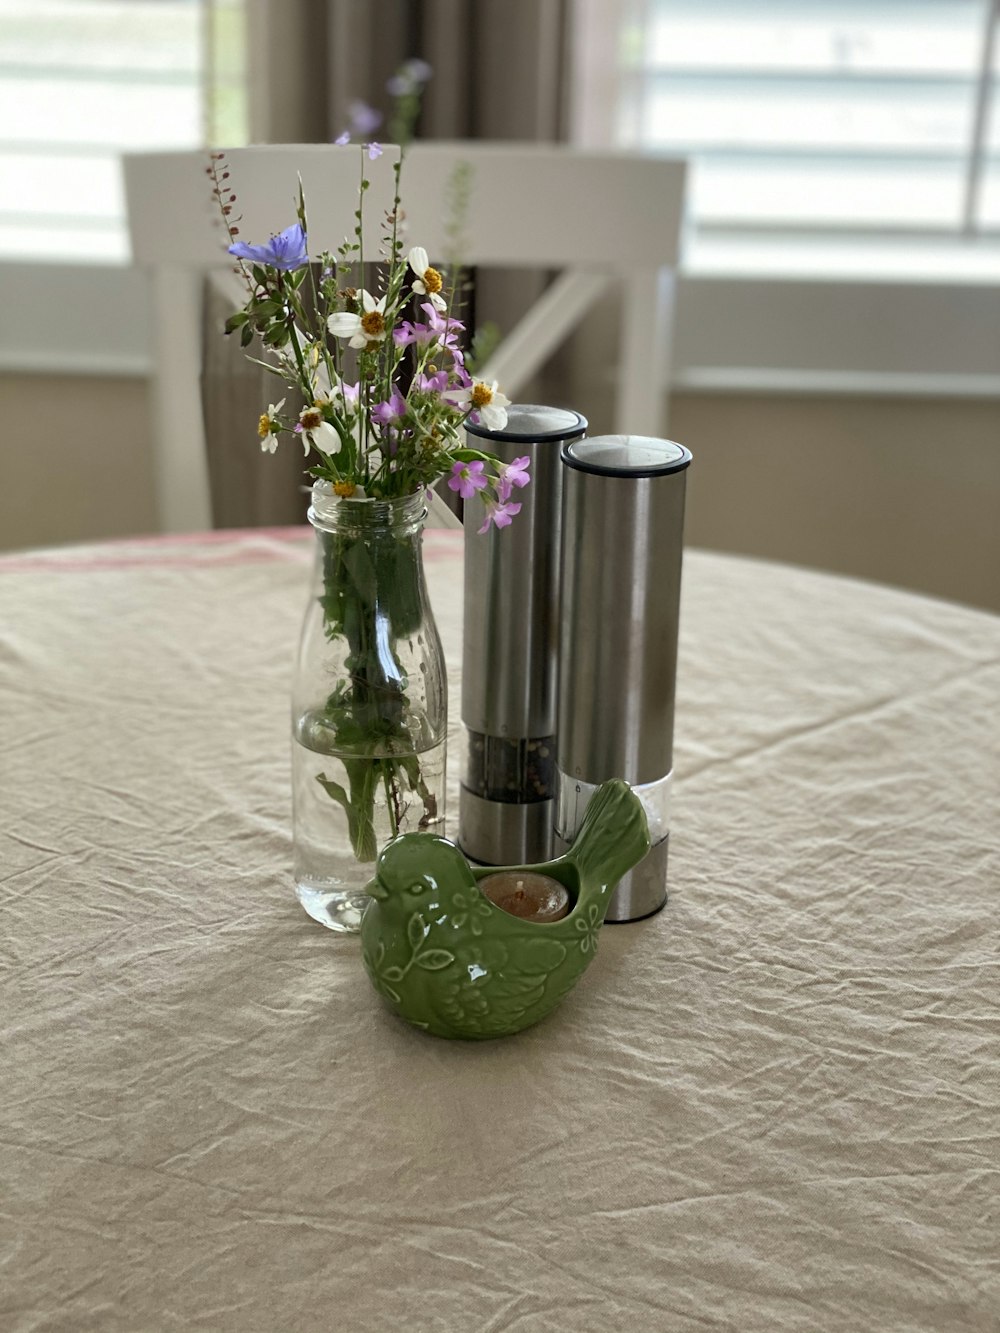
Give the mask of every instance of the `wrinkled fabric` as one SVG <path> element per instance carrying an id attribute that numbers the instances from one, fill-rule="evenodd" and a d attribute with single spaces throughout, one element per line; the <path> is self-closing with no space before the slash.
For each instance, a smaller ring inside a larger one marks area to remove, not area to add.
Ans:
<path id="1" fill-rule="evenodd" d="M 0 1036 L 0 1328 L 21 1331 L 479 1330 L 500 1333 L 734 1329 L 778 1333 L 963 1333 L 1000 1329 L 998 890 L 1000 886 L 1000 619 L 962 607 L 787 567 L 689 551 L 684 570 L 668 908 L 650 921 L 604 929 L 598 956 L 576 990 L 544 1023 L 512 1039 L 473 1045 L 427 1038 L 386 1011 L 363 975 L 357 940 L 323 931 L 296 904 L 290 880 L 288 689 L 311 552 L 309 535 L 294 529 L 51 550 L 0 559 Z M 427 574 L 451 669 L 452 739 L 458 733 L 461 535 L 427 533 Z"/>

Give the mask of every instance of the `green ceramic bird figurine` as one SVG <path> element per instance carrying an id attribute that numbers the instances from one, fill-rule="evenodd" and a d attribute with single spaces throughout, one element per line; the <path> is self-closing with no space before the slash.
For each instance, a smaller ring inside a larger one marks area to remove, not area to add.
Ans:
<path id="1" fill-rule="evenodd" d="M 537 865 L 501 869 L 545 875 L 561 883 L 569 894 L 570 911 L 560 920 L 540 922 L 513 916 L 482 895 L 477 881 L 500 872 L 496 867 L 471 867 L 459 848 L 442 837 L 424 833 L 402 834 L 386 846 L 379 858 L 361 928 L 363 961 L 374 986 L 399 1016 L 425 1031 L 448 1038 L 484 1039 L 513 1034 L 545 1018 L 571 990 L 593 958 L 610 897 L 619 879 L 644 857 L 650 845 L 645 814 L 637 796 L 623 780 L 611 780 L 596 790 L 571 849 L 558 859 Z"/>

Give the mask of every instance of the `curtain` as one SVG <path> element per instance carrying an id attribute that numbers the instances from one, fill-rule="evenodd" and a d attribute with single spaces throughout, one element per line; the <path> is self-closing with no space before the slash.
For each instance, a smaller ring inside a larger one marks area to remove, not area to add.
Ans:
<path id="1" fill-rule="evenodd" d="M 346 127 L 348 103 L 358 98 L 387 116 L 390 101 L 385 84 L 405 59 L 419 56 L 432 67 L 416 130 L 417 138 L 558 141 L 566 139 L 571 0 L 279 0 L 247 0 L 251 142 L 330 142 Z M 236 339 L 221 337 L 221 325 L 230 310 L 210 284 L 206 288 L 202 388 L 215 526 L 251 526 L 302 521 L 307 503 L 298 460 L 282 465 L 253 449 L 253 422 L 277 391 L 278 380 L 246 362 Z M 475 308 L 477 323 L 494 322 L 502 333 L 512 328 L 538 296 L 548 276 L 529 272 L 492 270 L 475 275 Z M 521 396 L 545 401 L 543 388 L 529 385 Z"/>

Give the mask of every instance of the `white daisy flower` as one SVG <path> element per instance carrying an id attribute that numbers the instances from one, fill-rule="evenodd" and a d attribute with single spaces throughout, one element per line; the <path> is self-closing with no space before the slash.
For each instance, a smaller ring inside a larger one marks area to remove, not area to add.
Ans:
<path id="1" fill-rule="evenodd" d="M 427 296 L 435 309 L 442 311 L 446 309 L 446 302 L 440 294 L 443 286 L 442 274 L 435 268 L 430 265 L 427 251 L 422 247 L 414 247 L 409 252 L 408 261 L 410 268 L 417 276 L 417 280 L 412 283 L 412 292 Z"/>
<path id="2" fill-rule="evenodd" d="M 305 455 L 308 455 L 310 446 L 314 446 L 318 450 L 325 453 L 337 453 L 341 446 L 340 438 L 333 426 L 324 419 L 321 406 L 315 405 L 303 409 L 299 417 L 299 427 Z"/>
<path id="3" fill-rule="evenodd" d="M 502 430 L 507 424 L 507 408 L 511 402 L 499 389 L 495 380 L 490 385 L 483 381 L 475 381 L 471 387 L 450 391 L 444 396 L 459 408 L 477 413 L 483 425 L 490 430 Z"/>
<path id="4" fill-rule="evenodd" d="M 278 443 L 277 431 L 279 424 L 276 420 L 277 415 L 283 408 L 286 399 L 282 399 L 278 404 L 269 404 L 266 412 L 260 415 L 258 429 L 262 450 L 274 454 Z"/>
<path id="5" fill-rule="evenodd" d="M 349 338 L 349 347 L 363 349 L 371 343 L 382 341 L 386 334 L 385 307 L 387 298 L 383 297 L 377 301 L 366 290 L 362 290 L 360 296 L 362 311 L 360 315 L 348 312 L 336 312 L 330 315 L 327 322 L 329 331 L 335 336 Z"/>

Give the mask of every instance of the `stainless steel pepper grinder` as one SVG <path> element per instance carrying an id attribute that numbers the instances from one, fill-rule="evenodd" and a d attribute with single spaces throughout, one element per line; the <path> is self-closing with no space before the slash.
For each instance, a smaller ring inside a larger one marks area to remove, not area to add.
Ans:
<path id="1" fill-rule="evenodd" d="M 571 441 L 561 452 L 565 468 L 562 537 L 562 622 L 559 681 L 559 794 L 556 827 L 556 851 L 572 841 L 594 789 L 609 778 L 623 778 L 634 787 L 646 810 L 652 846 L 645 859 L 621 880 L 608 906 L 606 921 L 633 921 L 658 911 L 666 902 L 666 890 L 677 646 L 686 472 L 693 455 L 676 442 L 637 436 L 613 435 Z"/>
<path id="2" fill-rule="evenodd" d="M 536 405 L 511 405 L 503 431 L 467 426 L 470 446 L 494 454 L 504 463 L 527 456 L 531 481 L 511 497 L 522 505 L 510 528 L 478 533 L 480 505 L 467 501 L 465 532 L 465 611 L 462 675 L 463 746 L 458 841 L 468 858 L 488 865 L 526 864 L 551 858 L 557 781 L 556 735 L 560 533 L 563 468 L 559 455 L 563 445 L 581 439 L 588 422 L 576 411 Z"/>

